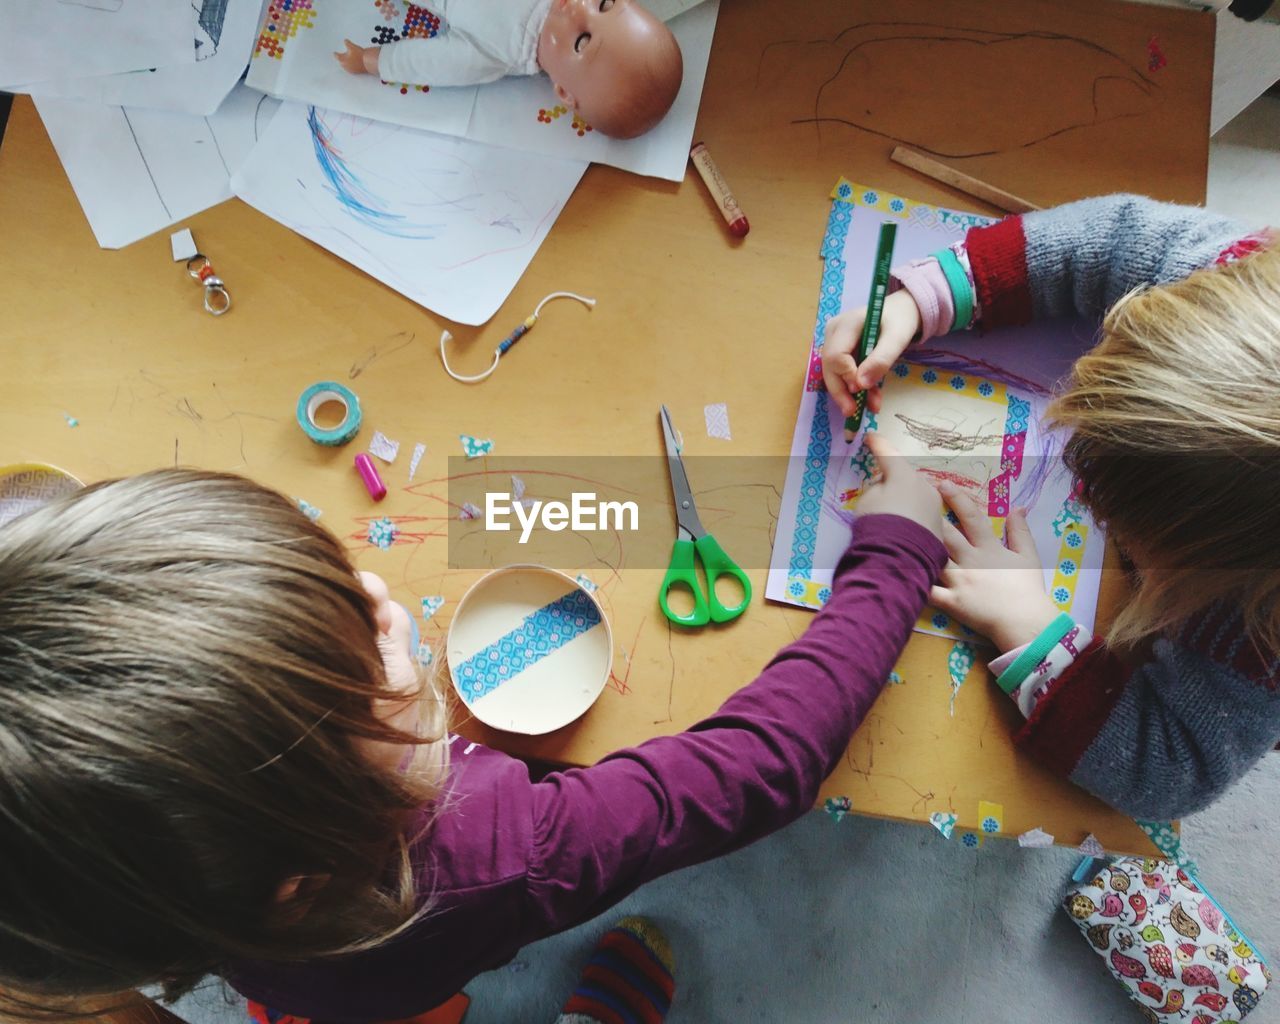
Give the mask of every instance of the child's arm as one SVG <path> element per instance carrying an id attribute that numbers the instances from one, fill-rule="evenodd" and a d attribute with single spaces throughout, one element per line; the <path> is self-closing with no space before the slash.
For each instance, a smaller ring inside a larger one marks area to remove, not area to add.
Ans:
<path id="1" fill-rule="evenodd" d="M 1244 635 L 1239 616 L 1232 609 L 1214 608 L 1126 661 L 1053 605 L 1043 589 L 1043 571 L 1024 517 L 1016 513 L 1008 520 L 1009 547 L 992 536 L 985 510 L 954 487 L 943 490 L 964 532 L 946 528 L 951 560 L 930 602 L 990 638 L 1004 653 L 989 665 L 1000 689 L 1010 696 L 1028 720 L 1015 741 L 1038 759 L 1122 811 L 1145 820 L 1169 820 L 1206 806 L 1244 773 L 1280 738 L 1280 659 L 1263 659 Z"/>
<path id="2" fill-rule="evenodd" d="M 647 880 L 737 849 L 789 823 L 814 806 L 821 782 L 832 772 L 885 683 L 947 555 L 935 533 L 901 516 L 878 514 L 858 518 L 850 545 L 837 570 L 830 598 L 801 638 L 779 652 L 755 681 L 730 698 L 715 714 L 681 733 L 611 755 L 591 768 L 555 773 L 534 787 L 532 864 L 528 876 L 523 942 L 594 916 Z M 925 485 L 922 501 L 936 517 L 937 494 Z M 739 670 L 731 658 L 725 670 Z"/>
<path id="3" fill-rule="evenodd" d="M 1097 318 L 1127 292 L 1142 285 L 1171 282 L 1207 265 L 1238 243 L 1250 246 L 1244 227 L 1200 208 L 1160 203 L 1142 196 L 1115 195 L 1084 200 L 1047 210 L 1007 218 L 989 226 L 968 230 L 965 240 L 924 259 L 895 268 L 892 287 L 896 289 L 886 302 L 878 343 L 860 367 L 854 356 L 866 311 L 854 308 L 829 320 L 823 347 L 823 367 L 827 390 L 846 413 L 854 404 L 850 393 L 870 388 L 881 380 L 912 341 L 921 341 L 973 326 L 990 329 L 1074 314 Z M 873 410 L 880 399 L 874 390 L 867 396 Z"/>
<path id="4" fill-rule="evenodd" d="M 349 40 L 345 40 L 346 50 L 333 55 L 344 69 L 353 74 L 367 73 L 387 82 L 430 85 L 443 87 L 476 85 L 498 80 L 511 72 L 508 65 L 476 46 L 464 34 L 451 32 L 429 39 L 405 39 L 381 46 L 361 47 Z"/>

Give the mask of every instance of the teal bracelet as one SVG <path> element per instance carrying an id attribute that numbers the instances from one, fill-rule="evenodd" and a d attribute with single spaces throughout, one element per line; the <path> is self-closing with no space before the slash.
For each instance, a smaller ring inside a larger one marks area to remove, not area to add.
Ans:
<path id="1" fill-rule="evenodd" d="M 955 253 L 948 247 L 934 254 L 947 281 L 952 293 L 955 309 L 955 320 L 950 330 L 962 330 L 968 327 L 972 320 L 974 308 L 973 293 L 968 276 Z"/>
<path id="2" fill-rule="evenodd" d="M 1073 618 L 1065 613 L 1060 613 L 1022 652 L 1014 661 L 996 680 L 997 685 L 1005 694 L 1010 694 L 1021 685 L 1038 664 L 1049 655 L 1053 648 L 1075 625 Z"/>

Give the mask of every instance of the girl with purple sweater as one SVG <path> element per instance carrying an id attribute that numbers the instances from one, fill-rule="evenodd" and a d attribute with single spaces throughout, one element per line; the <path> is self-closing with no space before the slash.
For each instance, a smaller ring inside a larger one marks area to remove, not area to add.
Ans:
<path id="1" fill-rule="evenodd" d="M 807 630 L 709 718 L 684 731 L 533 782 L 524 764 L 498 751 L 447 741 L 440 695 L 411 658 L 409 618 L 377 577 L 356 575 L 339 543 L 287 499 L 241 477 L 170 469 L 88 487 L 0 530 L 0 775 L 0 1013 L 29 1019 L 111 1003 L 122 993 L 159 982 L 175 992 L 214 972 L 272 1012 L 329 1022 L 389 1021 L 428 1011 L 526 944 L 589 920 L 650 879 L 740 848 L 806 813 L 881 690 L 945 561 L 938 494 L 921 477 L 884 457 L 885 478 L 867 492 L 828 602 Z M 564 1020 L 659 1021 L 670 996 L 669 960 L 640 927 L 626 926 L 600 947 Z"/>

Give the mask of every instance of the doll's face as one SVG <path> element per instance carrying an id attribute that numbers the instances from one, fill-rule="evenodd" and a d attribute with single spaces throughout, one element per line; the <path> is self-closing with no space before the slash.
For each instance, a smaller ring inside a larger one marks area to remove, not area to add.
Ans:
<path id="1" fill-rule="evenodd" d="M 538 62 L 550 77 L 561 101 L 578 111 L 591 124 L 610 136 L 631 137 L 649 129 L 666 112 L 678 91 L 683 72 L 680 51 L 668 27 L 633 0 L 553 0 L 539 39 Z"/>

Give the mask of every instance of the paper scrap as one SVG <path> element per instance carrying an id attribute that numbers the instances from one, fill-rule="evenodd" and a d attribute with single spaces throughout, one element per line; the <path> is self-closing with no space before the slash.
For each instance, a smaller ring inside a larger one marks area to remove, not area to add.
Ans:
<path id="1" fill-rule="evenodd" d="M 978 813 L 979 827 L 982 832 L 988 834 L 995 834 L 1003 831 L 1004 823 L 1003 817 L 1004 810 L 1001 804 L 983 800 L 978 802 Z"/>
<path id="2" fill-rule="evenodd" d="M 1037 827 L 1018 835 L 1019 846 L 1023 848 L 1047 848 L 1052 846 L 1054 842 L 1054 836 Z"/>
<path id="3" fill-rule="evenodd" d="M 1157 848 L 1170 860 L 1189 873 L 1194 874 L 1198 872 L 1198 866 L 1184 851 L 1179 833 L 1174 829 L 1171 822 L 1150 821 L 1135 819 L 1136 822 Z"/>
<path id="4" fill-rule="evenodd" d="M 960 840 L 963 846 L 970 849 L 977 849 L 984 845 L 985 837 L 981 832 L 966 831 L 961 835 Z"/>
<path id="5" fill-rule="evenodd" d="M 79 424 L 79 420 L 69 414 L 64 413 L 64 417 L 69 428 L 76 428 Z"/>
<path id="6" fill-rule="evenodd" d="M 1168 63 L 1167 58 L 1164 53 L 1158 35 L 1152 35 L 1149 39 L 1147 44 L 1148 58 L 1148 70 L 1153 73 L 1164 69 Z"/>
<path id="7" fill-rule="evenodd" d="M 399 442 L 389 438 L 380 431 L 375 431 L 368 448 L 369 453 L 390 464 L 394 462 L 398 454 Z"/>
<path id="8" fill-rule="evenodd" d="M 589 593 L 594 593 L 598 588 L 597 584 L 584 574 L 580 574 L 575 577 L 575 581 L 581 588 Z"/>
<path id="9" fill-rule="evenodd" d="M 954 813 L 946 812 L 932 812 L 929 817 L 929 821 L 938 832 L 946 839 L 950 839 L 957 821 L 957 817 Z"/>
<path id="10" fill-rule="evenodd" d="M 307 518 L 313 522 L 317 521 L 322 515 L 322 510 L 316 507 L 304 499 L 298 497 L 297 503 L 300 510 Z"/>
<path id="11" fill-rule="evenodd" d="M 367 539 L 370 544 L 384 550 L 390 548 L 394 543 L 398 534 L 398 528 L 392 520 L 386 517 L 369 522 Z"/>
<path id="12" fill-rule="evenodd" d="M 887 682 L 890 685 L 898 685 L 905 684 L 905 679 L 895 670 L 890 672 Z"/>
<path id="13" fill-rule="evenodd" d="M 460 510 L 458 518 L 461 520 L 472 520 L 479 519 L 482 514 L 481 509 L 473 503 L 468 501 L 463 503 Z"/>
<path id="14" fill-rule="evenodd" d="M 421 443 L 416 443 L 409 464 L 409 480 L 412 481 L 422 458 L 426 450 L 426 445 Z"/>
<path id="15" fill-rule="evenodd" d="M 434 660 L 434 653 L 429 645 L 425 642 L 420 642 L 417 648 L 416 655 L 416 659 L 419 665 L 425 668 L 433 664 Z"/>
<path id="16" fill-rule="evenodd" d="M 515 500 L 519 502 L 523 499 L 526 491 L 526 486 L 523 480 L 519 476 L 511 475 L 512 495 Z"/>
<path id="17" fill-rule="evenodd" d="M 425 622 L 430 620 L 434 615 L 445 603 L 445 599 L 443 595 L 432 595 L 422 597 L 422 617 Z"/>
<path id="18" fill-rule="evenodd" d="M 974 663 L 974 645 L 966 641 L 955 641 L 948 655 L 948 668 L 951 688 L 950 711 L 952 718 L 955 713 L 955 702 L 957 695 Z"/>
<path id="19" fill-rule="evenodd" d="M 170 238 L 173 262 L 185 262 L 197 255 L 198 251 L 190 228 L 185 228 L 173 233 Z"/>
<path id="20" fill-rule="evenodd" d="M 490 453 L 494 450 L 494 441 L 490 439 L 481 439 L 470 435 L 460 434 L 459 436 L 466 459 L 474 459 Z"/>
<path id="21" fill-rule="evenodd" d="M 1099 840 L 1091 832 L 1080 844 L 1078 848 L 1078 852 L 1085 856 L 1098 858 L 1105 856 L 1105 851 Z"/>
<path id="22" fill-rule="evenodd" d="M 707 433 L 709 437 L 727 440 L 732 440 L 726 403 L 707 404 L 704 408 L 704 415 Z"/>
<path id="23" fill-rule="evenodd" d="M 850 812 L 852 804 L 848 796 L 828 797 L 824 804 L 824 809 L 837 823 L 841 821 L 846 814 Z"/>

